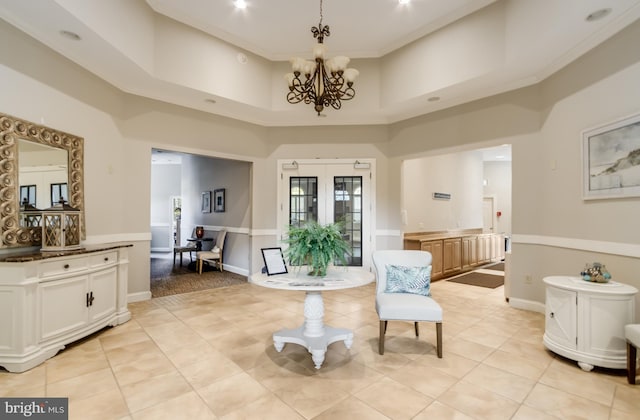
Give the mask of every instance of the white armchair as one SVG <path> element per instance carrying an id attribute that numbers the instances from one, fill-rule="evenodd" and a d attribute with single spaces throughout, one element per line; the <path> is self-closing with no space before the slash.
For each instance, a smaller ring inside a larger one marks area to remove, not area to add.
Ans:
<path id="1" fill-rule="evenodd" d="M 376 297 L 376 308 L 380 321 L 379 344 L 379 354 L 384 355 L 384 342 L 388 321 L 414 321 L 416 337 L 419 336 L 418 321 L 436 322 L 437 343 L 436 348 L 438 358 L 442 358 L 442 325 L 443 315 L 442 308 L 430 295 L 429 288 L 432 257 L 429 252 L 408 250 L 384 250 L 374 252 L 373 259 L 377 274 Z M 405 287 L 397 287 L 401 283 L 398 278 L 404 276 L 406 281 Z M 388 275 L 391 271 L 393 279 L 389 279 Z"/>
<path id="2" fill-rule="evenodd" d="M 196 262 L 198 273 L 202 275 L 203 266 L 205 261 L 209 263 L 213 263 L 217 266 L 220 271 L 223 271 L 223 252 L 224 244 L 226 236 L 226 230 L 222 230 L 218 232 L 213 248 L 209 251 L 201 251 L 197 252 L 196 257 Z"/>

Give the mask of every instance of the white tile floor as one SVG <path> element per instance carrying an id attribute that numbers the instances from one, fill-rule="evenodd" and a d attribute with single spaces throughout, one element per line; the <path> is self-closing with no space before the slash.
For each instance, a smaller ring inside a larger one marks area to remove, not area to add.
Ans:
<path id="1" fill-rule="evenodd" d="M 390 322 L 384 357 L 377 353 L 378 321 L 374 307 L 374 286 L 325 293 L 325 319 L 328 324 L 351 328 L 357 334 L 351 351 L 341 343 L 331 345 L 321 370 L 316 370 L 306 349 L 289 343 L 280 354 L 273 349 L 271 334 L 282 327 L 296 327 L 302 320 L 303 293 L 265 289 L 249 284 L 161 298 L 129 305 L 134 318 L 124 325 L 102 331 L 72 346 L 34 369 L 18 375 L 0 371 L 0 396 L 69 396 L 70 419 L 472 419 L 640 419 L 640 386 L 627 385 L 625 371 L 599 369 L 585 373 L 573 362 L 555 356 L 542 346 L 544 315 L 510 308 L 503 298 L 503 288 L 489 289 L 442 281 L 432 284 L 433 295 L 444 308 L 444 358 L 438 359 L 435 354 L 435 325 L 421 324 L 421 337 L 416 341 L 411 323 Z"/>

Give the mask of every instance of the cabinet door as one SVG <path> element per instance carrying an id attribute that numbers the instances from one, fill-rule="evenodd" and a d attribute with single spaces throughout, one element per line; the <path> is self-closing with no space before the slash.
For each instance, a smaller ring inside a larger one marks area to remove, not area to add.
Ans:
<path id="1" fill-rule="evenodd" d="M 445 275 L 450 275 L 461 271 L 462 265 L 462 243 L 460 238 L 454 238 L 450 239 L 445 239 L 443 242 L 443 271 Z"/>
<path id="2" fill-rule="evenodd" d="M 624 361 L 627 352 L 624 325 L 634 323 L 635 308 L 633 297 L 612 295 L 580 293 L 578 304 L 578 350 L 605 358 L 612 358 Z"/>
<path id="3" fill-rule="evenodd" d="M 86 298 L 88 290 L 88 277 L 84 275 L 56 281 L 46 282 L 40 284 L 41 311 L 41 319 L 40 317 L 41 332 L 40 336 L 42 341 L 67 333 L 87 325 L 87 305 Z"/>
<path id="4" fill-rule="evenodd" d="M 577 293 L 575 292 L 548 286 L 546 289 L 546 299 L 545 310 L 546 314 L 545 321 L 545 334 L 555 343 L 570 349 L 577 349 Z"/>
<path id="5" fill-rule="evenodd" d="M 461 270 L 467 270 L 471 268 L 471 258 L 470 247 L 471 245 L 469 237 L 463 237 L 461 240 Z"/>
<path id="6" fill-rule="evenodd" d="M 91 323 L 99 320 L 116 312 L 117 290 L 117 270 L 115 266 L 111 268 L 91 274 L 89 278 L 90 292 L 93 299 L 89 308 L 89 322 Z"/>
<path id="7" fill-rule="evenodd" d="M 421 250 L 426 251 L 431 253 L 432 257 L 432 268 L 431 279 L 435 280 L 439 279 L 443 277 L 443 240 L 436 240 L 434 241 L 430 241 L 422 242 L 421 246 Z"/>
<path id="8" fill-rule="evenodd" d="M 482 235 L 478 237 L 478 263 L 483 264 L 489 262 L 491 257 L 491 243 L 489 235 Z"/>

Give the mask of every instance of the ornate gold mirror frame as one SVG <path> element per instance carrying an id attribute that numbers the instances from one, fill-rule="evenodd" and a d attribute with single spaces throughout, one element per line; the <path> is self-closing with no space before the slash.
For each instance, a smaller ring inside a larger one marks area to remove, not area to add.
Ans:
<path id="1" fill-rule="evenodd" d="M 24 140 L 66 150 L 68 157 L 68 195 L 67 200 L 69 205 L 80 210 L 80 232 L 82 240 L 86 238 L 84 218 L 84 204 L 83 165 L 84 153 L 83 138 L 59 131 L 5 114 L 0 113 L 0 229 L 1 235 L 0 248 L 35 246 L 41 245 L 41 227 L 24 227 L 20 225 L 19 180 L 19 165 L 18 140 Z"/>

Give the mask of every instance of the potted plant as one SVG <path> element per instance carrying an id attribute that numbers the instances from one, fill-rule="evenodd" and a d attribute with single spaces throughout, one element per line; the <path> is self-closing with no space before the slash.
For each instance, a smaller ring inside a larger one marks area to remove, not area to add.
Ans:
<path id="1" fill-rule="evenodd" d="M 350 245 L 343 237 L 339 223 L 328 224 L 323 226 L 316 222 L 309 222 L 300 227 L 290 226 L 288 232 L 288 238 L 283 241 L 289 246 L 285 251 L 285 255 L 289 261 L 290 265 L 295 266 L 306 265 L 310 267 L 309 275 L 316 276 L 322 276 L 326 275 L 327 268 L 330 263 L 337 261 L 346 265 L 347 261 L 345 256 L 350 254 Z"/>

